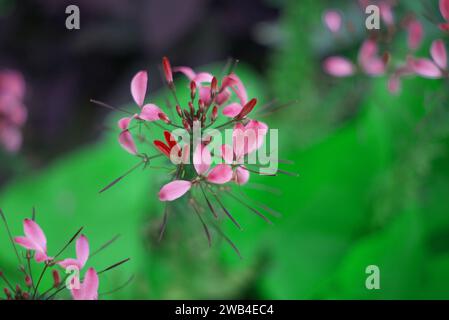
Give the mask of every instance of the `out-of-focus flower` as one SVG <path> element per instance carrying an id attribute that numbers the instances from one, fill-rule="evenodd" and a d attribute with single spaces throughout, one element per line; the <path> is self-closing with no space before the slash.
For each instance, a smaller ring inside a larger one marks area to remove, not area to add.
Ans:
<path id="1" fill-rule="evenodd" d="M 342 24 L 342 17 L 340 13 L 338 11 L 334 10 L 328 10 L 324 13 L 323 17 L 323 21 L 325 25 L 331 32 L 336 33 L 340 31 Z"/>
<path id="2" fill-rule="evenodd" d="M 6 70 L 0 72 L 0 143 L 6 151 L 14 153 L 18 151 L 22 144 L 22 136 L 21 129 L 25 122 L 27 117 L 27 110 L 23 104 L 23 100 L 25 92 L 25 83 L 21 74 L 15 71 Z"/>
<path id="3" fill-rule="evenodd" d="M 418 20 L 414 19 L 407 24 L 408 36 L 408 45 L 411 50 L 417 50 L 421 44 L 424 36 L 423 26 L 422 25 Z"/>
<path id="4" fill-rule="evenodd" d="M 378 46 L 375 40 L 368 39 L 364 41 L 359 51 L 358 58 L 358 64 L 362 72 L 371 76 L 378 76 L 384 74 L 386 69 L 386 63 L 378 54 Z M 353 75 L 356 71 L 356 66 L 351 61 L 346 58 L 338 56 L 333 56 L 326 59 L 323 64 L 324 70 L 329 74 L 336 77 L 347 77 Z"/>

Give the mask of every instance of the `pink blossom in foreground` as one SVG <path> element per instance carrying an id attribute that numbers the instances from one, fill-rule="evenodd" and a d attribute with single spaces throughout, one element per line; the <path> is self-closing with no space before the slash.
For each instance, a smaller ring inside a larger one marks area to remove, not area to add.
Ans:
<path id="1" fill-rule="evenodd" d="M 336 33 L 340 31 L 342 24 L 342 19 L 341 15 L 338 11 L 334 10 L 328 10 L 324 13 L 323 17 L 323 21 L 325 25 L 331 32 Z"/>
<path id="2" fill-rule="evenodd" d="M 60 266 L 66 269 L 70 267 L 75 267 L 79 270 L 83 269 L 88 259 L 89 255 L 89 245 L 87 237 L 83 235 L 82 235 L 77 239 L 76 244 L 76 259 L 71 258 L 65 259 L 58 263 Z"/>
<path id="3" fill-rule="evenodd" d="M 407 26 L 408 36 L 408 47 L 412 50 L 417 50 L 420 46 L 424 37 L 424 33 L 422 24 L 418 21 L 418 20 L 414 19 L 409 22 Z"/>
<path id="4" fill-rule="evenodd" d="M 71 293 L 74 300 L 97 300 L 98 298 L 99 280 L 98 275 L 94 268 L 89 268 L 86 272 L 83 280 L 80 284 L 79 289 L 71 289 Z"/>
<path id="5" fill-rule="evenodd" d="M 25 236 L 19 237 L 15 237 L 14 240 L 16 243 L 28 250 L 33 250 L 35 253 L 35 258 L 36 262 L 45 262 L 53 259 L 47 255 L 47 240 L 45 234 L 37 223 L 29 219 L 25 219 L 23 225 Z"/>
<path id="6" fill-rule="evenodd" d="M 0 143 L 6 151 L 14 153 L 20 149 L 22 142 L 22 137 L 21 128 L 25 123 L 27 116 L 27 111 L 22 101 L 25 93 L 25 84 L 22 75 L 14 71 L 0 71 Z"/>

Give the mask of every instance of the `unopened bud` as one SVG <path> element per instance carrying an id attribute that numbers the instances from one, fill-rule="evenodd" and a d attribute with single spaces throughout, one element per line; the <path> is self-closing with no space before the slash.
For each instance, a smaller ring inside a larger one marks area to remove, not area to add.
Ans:
<path id="1" fill-rule="evenodd" d="M 253 110 L 257 103 L 257 99 L 253 98 L 246 104 L 245 105 L 242 109 L 240 113 L 234 118 L 236 119 L 242 119 L 245 117 Z"/>
<path id="2" fill-rule="evenodd" d="M 178 116 L 182 118 L 183 116 L 182 110 L 180 106 L 178 105 L 176 105 L 176 109 Z"/>
<path id="3" fill-rule="evenodd" d="M 189 101 L 188 106 L 189 104 L 190 114 L 193 116 L 195 112 L 194 107 L 191 101 L 190 103 Z"/>
<path id="4" fill-rule="evenodd" d="M 214 122 L 215 122 L 218 116 L 218 107 L 216 106 L 214 106 L 212 110 L 211 121 Z"/>
<path id="5" fill-rule="evenodd" d="M 163 121 L 168 124 L 172 123 L 171 122 L 167 115 L 166 114 L 161 112 L 161 113 L 158 114 L 159 118 Z"/>
<path id="6" fill-rule="evenodd" d="M 197 91 L 196 83 L 195 81 L 191 81 L 190 86 L 191 96 L 191 100 L 194 100 L 196 95 L 196 89 Z"/>
<path id="7" fill-rule="evenodd" d="M 12 299 L 11 293 L 8 288 L 4 288 L 4 292 L 8 300 L 9 298 L 9 300 Z"/>
<path id="8" fill-rule="evenodd" d="M 28 300 L 30 297 L 28 292 L 23 292 L 22 294 L 22 298 L 26 300 Z"/>
<path id="9" fill-rule="evenodd" d="M 173 83 L 173 76 L 171 66 L 169 61 L 167 57 L 163 57 L 162 61 L 164 74 L 167 82 L 170 85 L 174 84 Z"/>
<path id="10" fill-rule="evenodd" d="M 56 288 L 58 288 L 61 282 L 61 280 L 60 275 L 58 271 L 54 269 L 55 270 L 52 270 L 53 283 L 53 287 Z"/>
<path id="11" fill-rule="evenodd" d="M 215 100 L 214 99 L 218 91 L 218 81 L 216 77 L 213 77 L 212 81 L 211 82 L 211 100 Z"/>
<path id="12" fill-rule="evenodd" d="M 191 129 L 191 127 L 189 123 L 186 119 L 182 119 L 184 120 L 182 122 L 184 127 L 186 131 L 190 131 Z"/>
<path id="13" fill-rule="evenodd" d="M 33 284 L 32 281 L 31 277 L 28 275 L 26 275 L 25 278 L 25 284 L 28 288 L 32 287 Z"/>

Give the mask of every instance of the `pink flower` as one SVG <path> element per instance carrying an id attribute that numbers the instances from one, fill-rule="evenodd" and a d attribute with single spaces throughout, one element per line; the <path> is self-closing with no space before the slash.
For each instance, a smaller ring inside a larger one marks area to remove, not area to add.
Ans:
<path id="1" fill-rule="evenodd" d="M 71 293 L 74 300 L 98 300 L 98 294 L 99 282 L 98 275 L 94 268 L 89 268 L 86 273 L 83 281 L 80 285 L 79 289 L 71 289 Z"/>
<path id="2" fill-rule="evenodd" d="M 133 118 L 132 117 L 128 118 L 124 118 L 120 119 L 118 123 L 118 126 L 121 130 L 118 140 L 123 149 L 124 149 L 128 152 L 134 155 L 136 155 L 138 151 L 131 133 L 129 130 L 129 126 Z"/>
<path id="3" fill-rule="evenodd" d="M 361 67 L 366 74 L 374 76 L 384 74 L 386 67 L 384 62 L 378 55 L 378 48 L 377 43 L 373 40 L 369 39 L 364 41 L 359 51 L 358 60 Z"/>
<path id="4" fill-rule="evenodd" d="M 323 17 L 323 21 L 324 23 L 331 32 L 336 33 L 340 31 L 342 24 L 342 19 L 341 15 L 338 11 L 334 10 L 329 10 L 324 13 Z"/>
<path id="5" fill-rule="evenodd" d="M 15 237 L 14 240 L 15 242 L 26 249 L 35 251 L 35 258 L 36 262 L 43 262 L 48 261 L 53 259 L 47 255 L 47 240 L 45 234 L 37 223 L 29 219 L 25 219 L 23 224 L 25 236 L 23 237 Z"/>
<path id="6" fill-rule="evenodd" d="M 210 152 L 206 146 L 200 145 L 195 149 L 193 156 L 194 167 L 199 177 L 193 181 L 177 180 L 170 182 L 162 187 L 159 193 L 159 199 L 162 201 L 172 201 L 181 197 L 189 191 L 193 185 L 199 179 L 203 179 L 209 183 L 218 184 L 225 184 L 231 180 L 233 176 L 232 168 L 226 164 L 219 164 L 210 170 L 212 160 Z"/>
<path id="7" fill-rule="evenodd" d="M 83 269 L 88 259 L 89 255 L 89 246 L 88 239 L 83 235 L 82 235 L 77 239 L 76 244 L 76 254 L 77 258 L 75 259 L 71 258 L 62 260 L 62 261 L 58 263 L 62 268 L 66 269 L 70 267 L 75 267 L 79 270 Z"/>
<path id="8" fill-rule="evenodd" d="M 24 124 L 27 117 L 27 113 L 26 109 L 22 103 L 25 91 L 25 85 L 22 75 L 14 71 L 4 71 L 0 73 L 0 144 L 9 152 L 17 152 L 21 146 L 22 140 L 21 128 Z"/>

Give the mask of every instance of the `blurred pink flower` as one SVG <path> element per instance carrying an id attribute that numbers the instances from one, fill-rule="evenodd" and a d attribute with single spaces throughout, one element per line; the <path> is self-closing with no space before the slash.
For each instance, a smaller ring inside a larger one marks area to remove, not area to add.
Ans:
<path id="1" fill-rule="evenodd" d="M 407 26 L 408 36 L 408 45 L 411 50 L 417 50 L 421 44 L 424 36 L 423 26 L 422 25 L 418 20 L 414 19 L 409 22 Z"/>
<path id="2" fill-rule="evenodd" d="M 443 40 L 435 40 L 432 44 L 430 52 L 432 59 L 422 58 L 411 58 L 411 65 L 415 73 L 421 76 L 426 78 L 437 79 L 442 78 L 447 70 L 447 54 L 445 46 Z"/>
<path id="3" fill-rule="evenodd" d="M 442 17 L 447 21 L 444 23 L 439 24 L 440 29 L 444 31 L 449 31 L 449 0 L 440 0 L 439 2 L 439 6 Z"/>
<path id="4" fill-rule="evenodd" d="M 15 71 L 10 71 L 8 70 L 0 72 L 0 144 L 3 145 L 4 149 L 9 152 L 16 152 L 20 149 L 22 142 L 22 137 L 21 128 L 25 123 L 27 116 L 27 111 L 22 101 L 25 93 L 25 84 L 22 75 Z"/>

